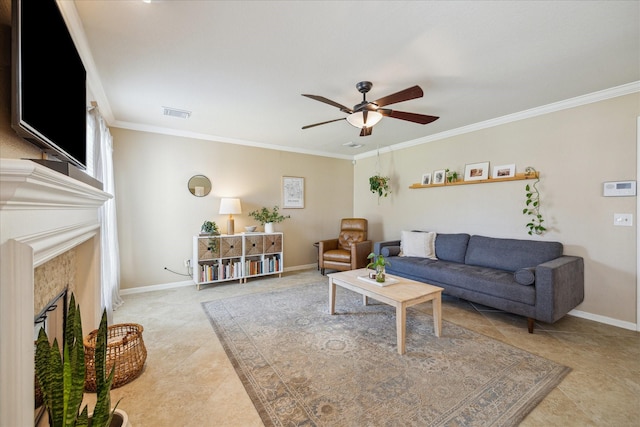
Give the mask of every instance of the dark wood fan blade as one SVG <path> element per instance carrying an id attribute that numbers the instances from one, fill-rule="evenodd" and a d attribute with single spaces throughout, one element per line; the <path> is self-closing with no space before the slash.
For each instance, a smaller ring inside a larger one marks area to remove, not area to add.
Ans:
<path id="1" fill-rule="evenodd" d="M 333 101 L 321 96 L 307 94 L 303 94 L 301 95 L 315 100 L 321 102 L 331 105 L 338 108 L 343 112 L 351 114 L 353 111 L 349 108 L 345 106 Z"/>
<path id="2" fill-rule="evenodd" d="M 417 85 L 398 92 L 379 99 L 373 102 L 380 107 L 413 99 L 419 98 L 423 96 L 423 92 L 421 88 Z"/>
<path id="3" fill-rule="evenodd" d="M 385 109 L 380 109 L 379 112 L 384 116 L 393 118 L 412 122 L 422 124 L 427 124 L 439 119 L 439 117 L 414 113 L 405 112 L 393 110 Z"/>
<path id="4" fill-rule="evenodd" d="M 373 127 L 368 127 L 364 126 L 366 127 L 362 127 L 360 135 L 361 137 L 366 136 L 368 136 L 372 134 L 372 131 Z"/>
<path id="5" fill-rule="evenodd" d="M 314 124 L 309 125 L 302 127 L 302 129 L 306 129 L 317 126 L 325 124 L 342 120 L 346 120 L 346 118 L 339 118 L 341 119 L 336 119 Z"/>

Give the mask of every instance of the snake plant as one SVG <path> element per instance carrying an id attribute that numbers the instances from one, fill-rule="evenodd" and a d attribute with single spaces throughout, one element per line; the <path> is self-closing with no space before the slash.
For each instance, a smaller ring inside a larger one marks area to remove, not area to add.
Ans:
<path id="1" fill-rule="evenodd" d="M 44 329 L 40 329 L 36 346 L 36 377 L 43 394 L 44 404 L 48 414 L 50 427 L 72 427 L 76 426 L 105 427 L 110 425 L 113 412 L 110 408 L 110 391 L 115 369 L 106 377 L 107 320 L 106 309 L 103 312 L 96 342 L 95 360 L 97 393 L 97 401 L 91 418 L 86 405 L 80 410 L 83 398 L 86 371 L 80 307 L 76 306 L 75 298 L 72 292 L 66 319 L 62 355 L 56 338 L 51 345 Z"/>

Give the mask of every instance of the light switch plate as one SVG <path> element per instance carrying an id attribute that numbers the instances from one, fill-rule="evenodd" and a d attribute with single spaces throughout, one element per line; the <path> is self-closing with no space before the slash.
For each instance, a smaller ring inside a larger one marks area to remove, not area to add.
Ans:
<path id="1" fill-rule="evenodd" d="M 614 225 L 617 226 L 632 226 L 633 224 L 633 214 L 625 214 L 615 213 L 614 216 Z"/>

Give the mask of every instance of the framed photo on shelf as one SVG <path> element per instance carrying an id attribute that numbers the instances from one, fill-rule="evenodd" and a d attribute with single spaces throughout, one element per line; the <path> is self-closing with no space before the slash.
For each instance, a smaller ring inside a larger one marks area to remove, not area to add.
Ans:
<path id="1" fill-rule="evenodd" d="M 304 208 L 304 177 L 296 177 L 282 176 L 282 208 Z"/>
<path id="2" fill-rule="evenodd" d="M 508 165 L 494 166 L 492 172 L 492 178 L 500 179 L 501 178 L 514 177 L 515 175 L 515 164 L 510 164 Z"/>
<path id="3" fill-rule="evenodd" d="M 444 170 L 436 170 L 435 172 L 434 170 L 432 184 L 437 185 L 441 184 L 445 184 L 446 176 L 446 171 Z"/>
<path id="4" fill-rule="evenodd" d="M 425 173 L 427 174 L 423 174 L 422 177 L 421 184 L 424 185 L 430 185 L 431 183 L 431 173 Z"/>
<path id="5" fill-rule="evenodd" d="M 464 181 L 471 181 L 484 180 L 488 179 L 489 169 L 489 162 L 481 162 L 479 163 L 467 164 L 465 167 Z"/>

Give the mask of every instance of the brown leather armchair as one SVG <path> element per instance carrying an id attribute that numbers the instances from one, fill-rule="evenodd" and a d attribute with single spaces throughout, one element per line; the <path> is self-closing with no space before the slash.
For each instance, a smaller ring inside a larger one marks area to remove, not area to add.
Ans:
<path id="1" fill-rule="evenodd" d="M 324 240 L 319 242 L 318 252 L 321 274 L 325 275 L 325 269 L 331 269 L 341 271 L 351 270 L 366 267 L 369 262 L 367 256 L 372 252 L 373 246 L 373 242 L 367 239 L 368 220 L 363 218 L 342 218 L 339 237 L 335 239 Z"/>

